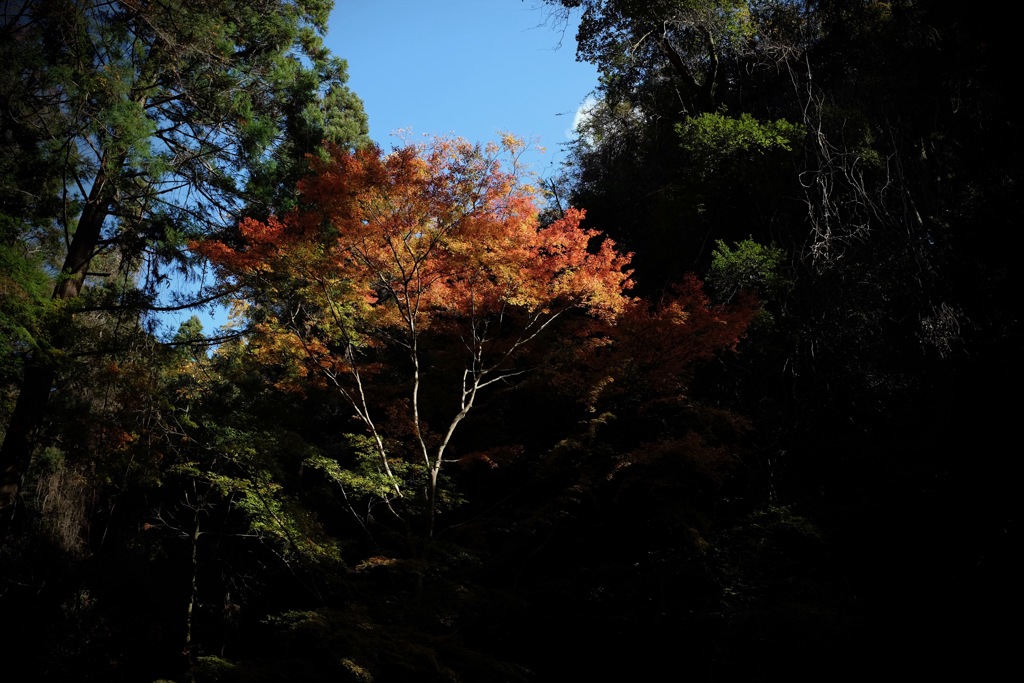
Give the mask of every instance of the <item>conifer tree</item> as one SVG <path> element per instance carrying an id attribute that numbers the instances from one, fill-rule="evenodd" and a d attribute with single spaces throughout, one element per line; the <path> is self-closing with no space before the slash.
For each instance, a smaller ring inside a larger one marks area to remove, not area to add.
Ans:
<path id="1" fill-rule="evenodd" d="M 265 215 L 289 200 L 288 188 L 301 171 L 305 158 L 325 137 L 345 146 L 365 142 L 368 127 L 361 103 L 346 87 L 346 65 L 322 46 L 331 0 L 260 0 L 248 3 L 126 0 L 118 2 L 39 0 L 4 4 L 0 34 L 3 55 L 0 145 L 14 153 L 18 168 L 5 163 L 1 182 L 14 193 L 1 207 L 5 254 L 53 246 L 47 257 L 57 275 L 53 284 L 51 324 L 24 338 L 17 348 L 24 359 L 23 378 L 0 451 L 0 522 L 5 528 L 45 420 L 46 404 L 60 371 L 74 310 L 86 297 L 99 298 L 93 263 L 104 254 L 129 284 L 111 300 L 92 302 L 90 307 L 130 306 L 136 311 L 153 310 L 158 289 L 166 282 L 170 265 L 187 271 L 187 239 L 234 225 L 242 214 Z M 14 290 L 27 290 L 35 275 L 12 280 Z"/>

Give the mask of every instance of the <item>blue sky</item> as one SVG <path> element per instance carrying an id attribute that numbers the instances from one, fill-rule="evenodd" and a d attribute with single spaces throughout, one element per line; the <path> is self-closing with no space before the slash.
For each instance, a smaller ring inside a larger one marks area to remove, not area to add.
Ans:
<path id="1" fill-rule="evenodd" d="M 327 44 L 334 54 L 349 61 L 349 86 L 364 100 L 373 139 L 387 149 L 399 141 L 389 135 L 397 129 L 411 129 L 414 136 L 451 134 L 481 142 L 496 139 L 499 129 L 529 139 L 536 137 L 547 152 L 529 159 L 534 171 L 545 177 L 565 157 L 560 145 L 567 141 L 577 110 L 598 83 L 595 68 L 575 61 L 575 24 L 566 27 L 550 17 L 550 11 L 537 0 L 337 0 L 329 24 Z"/>

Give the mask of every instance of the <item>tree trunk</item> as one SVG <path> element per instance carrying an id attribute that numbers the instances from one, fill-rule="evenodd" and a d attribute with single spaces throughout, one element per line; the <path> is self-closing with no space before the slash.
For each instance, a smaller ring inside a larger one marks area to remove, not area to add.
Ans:
<path id="1" fill-rule="evenodd" d="M 196 508 L 194 530 L 191 536 L 191 589 L 186 611 L 185 640 L 183 652 L 187 659 L 190 666 L 194 660 L 192 649 L 193 645 L 192 635 L 194 610 L 197 601 L 198 589 L 198 541 L 201 535 L 200 518 L 200 509 Z"/>
<path id="2" fill-rule="evenodd" d="M 0 540 L 6 539 L 15 511 L 17 496 L 31 463 L 31 459 L 46 413 L 48 400 L 56 379 L 56 368 L 51 360 L 35 353 L 27 364 L 16 404 L 0 450 Z M 51 298 L 58 300 L 75 298 L 80 294 L 91 259 L 99 242 L 103 224 L 109 212 L 110 201 L 106 175 L 102 170 L 96 178 L 74 234 L 58 281 Z M 51 336 L 51 347 L 56 350 L 65 349 L 70 343 L 66 329 L 56 329 Z"/>

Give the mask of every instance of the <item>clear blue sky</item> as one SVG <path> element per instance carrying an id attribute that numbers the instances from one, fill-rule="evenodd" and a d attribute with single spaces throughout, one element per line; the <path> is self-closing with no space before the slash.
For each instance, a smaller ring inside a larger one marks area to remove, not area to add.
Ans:
<path id="1" fill-rule="evenodd" d="M 327 44 L 334 54 L 349 61 L 349 86 L 364 100 L 373 139 L 386 149 L 399 142 L 390 134 L 397 129 L 411 129 L 414 136 L 454 134 L 479 143 L 495 139 L 500 129 L 528 139 L 537 137 L 548 153 L 531 158 L 532 169 L 545 177 L 565 155 L 560 145 L 567 141 L 577 110 L 597 84 L 597 70 L 575 60 L 575 23 L 567 27 L 551 18 L 549 9 L 536 0 L 337 0 L 329 24 Z"/>

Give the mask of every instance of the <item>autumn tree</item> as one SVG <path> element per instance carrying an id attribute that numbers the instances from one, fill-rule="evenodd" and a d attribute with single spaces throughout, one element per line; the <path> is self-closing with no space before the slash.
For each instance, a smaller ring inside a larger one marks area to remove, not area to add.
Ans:
<path id="1" fill-rule="evenodd" d="M 245 292 L 257 333 L 268 354 L 301 359 L 304 375 L 333 387 L 355 411 L 392 499 L 404 498 L 412 485 L 397 473 L 394 436 L 406 430 L 426 479 L 427 535 L 434 535 L 442 470 L 458 427 L 476 405 L 481 392 L 492 385 L 508 383 L 529 369 L 518 361 L 534 339 L 572 309 L 600 316 L 615 316 L 627 303 L 629 257 L 616 252 L 613 242 L 579 226 L 584 212 L 572 209 L 551 225 L 540 226 L 534 188 L 524 182 L 515 160 L 524 144 L 509 134 L 498 143 L 481 146 L 461 140 L 437 139 L 425 145 L 406 145 L 387 154 L 374 146 L 353 152 L 333 147 L 329 160 L 314 162 L 313 174 L 300 184 L 302 209 L 264 221 L 242 220 L 236 241 L 209 241 L 198 246 L 222 276 Z M 405 396 L 389 403 L 403 406 L 402 415 L 391 415 L 370 396 L 386 355 L 397 350 L 404 359 Z M 462 357 L 452 377 L 443 376 L 427 348 L 435 338 Z M 441 408 L 423 403 L 426 385 L 452 391 Z M 513 159 L 505 168 L 501 163 L 502 155 Z"/>

